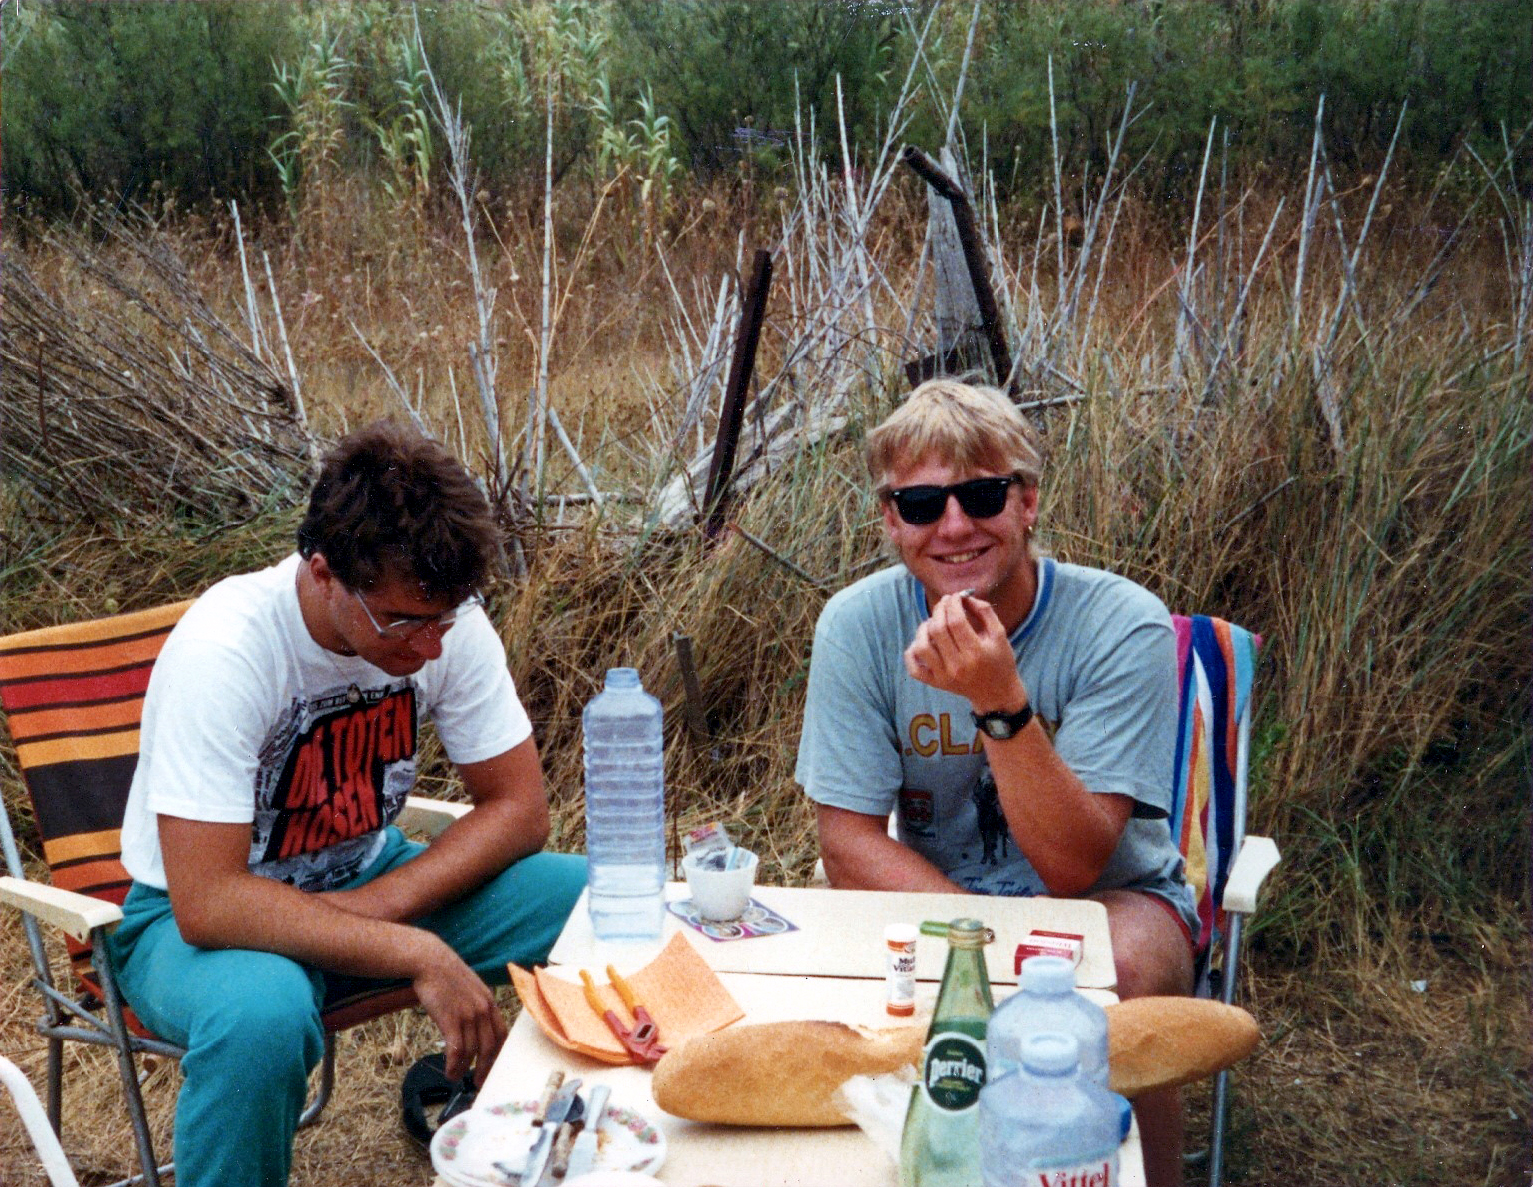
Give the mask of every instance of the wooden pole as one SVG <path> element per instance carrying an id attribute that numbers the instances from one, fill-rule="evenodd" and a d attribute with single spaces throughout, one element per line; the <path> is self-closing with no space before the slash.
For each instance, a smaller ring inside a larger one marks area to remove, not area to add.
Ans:
<path id="1" fill-rule="evenodd" d="M 960 242 L 972 283 L 981 318 L 981 328 L 988 342 L 996 373 L 996 384 L 1006 384 L 1008 396 L 1016 397 L 1016 385 L 1012 377 L 1012 360 L 1001 324 L 999 311 L 970 201 L 961 186 L 924 152 L 912 145 L 906 145 L 901 158 L 940 195 L 951 203 Z"/>
<path id="2" fill-rule="evenodd" d="M 703 704 L 700 682 L 695 663 L 690 636 L 682 632 L 675 632 L 672 637 L 678 665 L 682 677 L 687 721 L 692 734 L 699 743 L 707 743 L 710 739 L 710 732 Z"/>
<path id="3" fill-rule="evenodd" d="M 725 526 L 729 487 L 743 418 L 746 396 L 753 370 L 772 274 L 772 259 L 770 251 L 758 249 L 755 254 L 753 273 L 743 299 L 740 326 L 734 349 L 703 506 L 705 536 L 711 540 L 718 536 Z"/>

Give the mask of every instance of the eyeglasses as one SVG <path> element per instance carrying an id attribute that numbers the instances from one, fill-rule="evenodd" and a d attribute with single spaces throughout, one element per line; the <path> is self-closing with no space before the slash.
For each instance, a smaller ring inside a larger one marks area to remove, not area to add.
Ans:
<path id="1" fill-rule="evenodd" d="M 383 624 L 378 621 L 359 591 L 347 588 L 361 606 L 369 621 L 380 638 L 392 640 L 408 640 L 432 625 L 444 631 L 452 625 L 460 615 L 483 603 L 483 596 L 476 593 L 460 604 L 437 615 L 418 617 L 404 617 Z"/>
<path id="2" fill-rule="evenodd" d="M 999 514 L 1005 506 L 1009 487 L 1024 481 L 1020 475 L 978 478 L 947 486 L 917 485 L 887 490 L 886 497 L 892 501 L 901 520 L 912 526 L 925 526 L 937 522 L 945 512 L 949 495 L 956 497 L 963 513 L 971 519 L 989 519 Z"/>

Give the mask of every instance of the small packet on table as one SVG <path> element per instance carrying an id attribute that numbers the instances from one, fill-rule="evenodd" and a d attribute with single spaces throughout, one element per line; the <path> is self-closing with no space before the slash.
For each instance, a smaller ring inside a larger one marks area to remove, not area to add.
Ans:
<path id="1" fill-rule="evenodd" d="M 684 842 L 685 854 L 696 868 L 717 871 L 732 868 L 738 851 L 724 826 L 716 823 L 711 823 L 688 832 Z"/>
<path id="2" fill-rule="evenodd" d="M 1078 967 L 1082 957 L 1084 938 L 1081 934 L 1035 929 L 1028 933 L 1017 947 L 1015 955 L 1014 972 L 1020 976 L 1023 962 L 1032 956 L 1058 956 L 1069 960 L 1073 967 Z"/>

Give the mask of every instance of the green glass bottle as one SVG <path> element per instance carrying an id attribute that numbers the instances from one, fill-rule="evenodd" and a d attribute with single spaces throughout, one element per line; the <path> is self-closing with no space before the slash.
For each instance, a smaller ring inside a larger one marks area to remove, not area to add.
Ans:
<path id="1" fill-rule="evenodd" d="M 993 936 L 977 919 L 958 919 L 949 924 L 922 923 L 922 934 L 947 936 L 950 951 L 921 1062 L 919 1081 L 913 1088 L 902 1136 L 900 1163 L 900 1187 L 976 1187 L 980 1182 L 979 1160 L 978 1099 L 985 1082 L 985 1044 L 987 1024 L 994 1007 L 982 950 Z"/>

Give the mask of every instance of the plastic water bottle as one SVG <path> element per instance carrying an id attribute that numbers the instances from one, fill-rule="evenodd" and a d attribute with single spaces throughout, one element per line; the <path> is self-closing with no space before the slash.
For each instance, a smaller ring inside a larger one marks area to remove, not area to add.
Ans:
<path id="1" fill-rule="evenodd" d="M 643 941 L 660 939 L 664 912 L 665 857 L 662 705 L 643 689 L 636 669 L 614 668 L 607 671 L 604 690 L 585 707 L 582 720 L 583 729 L 588 871 L 588 901 L 594 933 L 598 940 Z"/>
<path id="2" fill-rule="evenodd" d="M 1074 969 L 1068 960 L 1055 956 L 1034 956 L 1023 961 L 1018 991 L 1002 1002 L 996 1009 L 987 1032 L 987 1066 L 995 1077 L 1019 1066 L 1021 1044 L 1030 1034 L 1060 1032 L 1073 1036 L 1080 1046 L 1081 1073 L 1104 1090 L 1108 1085 L 1108 1054 L 1107 1017 L 1104 1009 L 1075 990 Z"/>
<path id="3" fill-rule="evenodd" d="M 1023 1039 L 1020 1066 L 988 1082 L 980 1094 L 980 1171 L 985 1187 L 1117 1187 L 1119 1168 L 1119 1097 L 1085 1078 L 1079 1070 L 1079 1043 L 1067 1033 L 1046 1032 Z"/>

